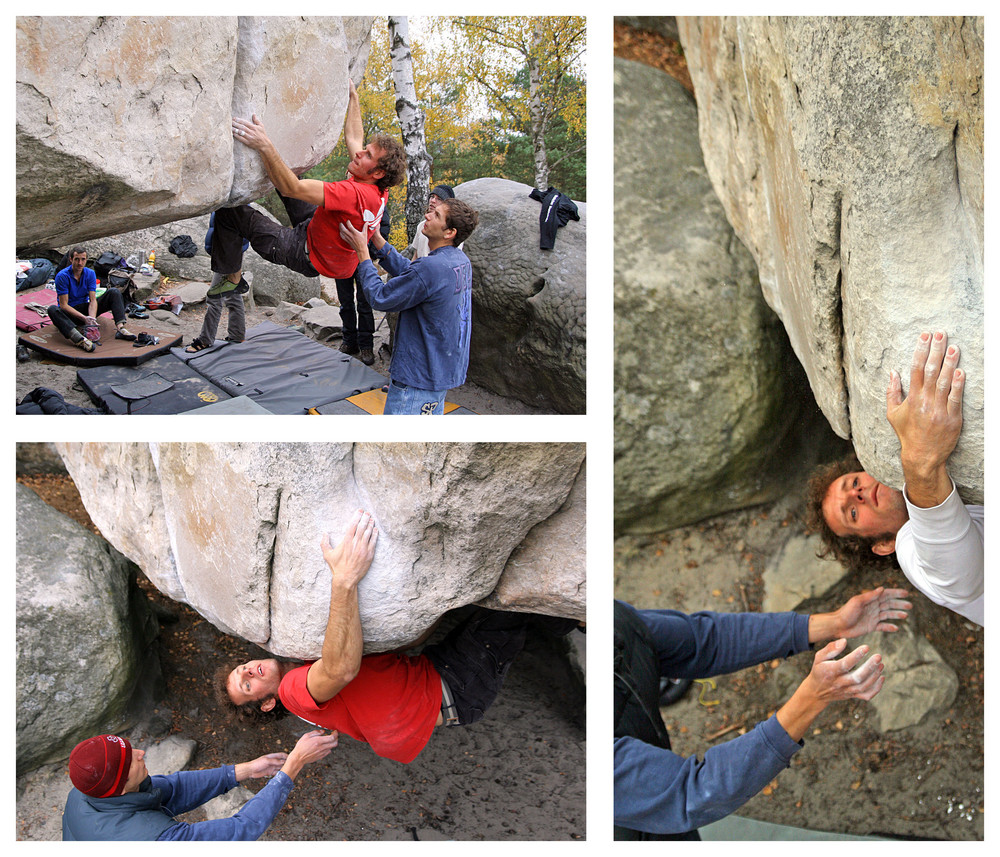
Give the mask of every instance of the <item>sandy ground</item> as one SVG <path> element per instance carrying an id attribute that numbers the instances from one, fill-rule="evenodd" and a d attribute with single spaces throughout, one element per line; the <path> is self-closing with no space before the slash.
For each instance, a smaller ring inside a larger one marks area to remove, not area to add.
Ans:
<path id="1" fill-rule="evenodd" d="M 16 365 L 16 398 L 17 402 L 37 387 L 47 387 L 61 393 L 66 401 L 79 406 L 91 408 L 98 407 L 76 381 L 77 366 L 43 359 L 38 352 L 30 351 L 30 360 Z M 479 414 L 543 414 L 556 412 L 536 409 L 516 399 L 502 397 L 470 382 L 448 392 L 447 401 L 463 406 Z M 188 345 L 200 333 L 206 305 L 201 303 L 185 306 L 175 318 L 177 331 L 183 335 L 183 345 Z M 382 313 L 376 312 L 375 363 L 372 367 L 387 378 L 391 354 L 388 349 L 389 329 Z M 266 321 L 285 326 L 295 326 L 295 321 L 282 320 L 273 307 L 258 307 L 254 310 L 246 308 L 246 330 Z M 137 319 L 129 319 L 128 330 L 137 334 L 143 330 L 143 322 Z M 228 316 L 224 313 L 217 336 L 223 337 Z M 323 344 L 334 349 L 339 349 L 342 340 L 338 338 Z M 174 325 L 169 322 L 157 321 L 158 326 L 174 330 Z M 23 333 L 15 328 L 15 339 Z"/>
<path id="2" fill-rule="evenodd" d="M 263 840 L 573 840 L 585 838 L 585 690 L 569 669 L 560 642 L 532 631 L 526 647 L 513 665 L 500 696 L 483 721 L 468 727 L 438 729 L 414 763 L 404 765 L 376 757 L 367 746 L 344 736 L 331 756 L 304 769 L 283 809 Z M 198 741 L 198 750 L 191 767 L 205 768 L 252 759 L 263 753 L 291 749 L 297 737 L 310 728 L 293 716 L 263 727 L 226 727 L 205 677 L 219 661 L 237 663 L 260 655 L 259 648 L 221 633 L 193 611 L 166 598 L 140 579 L 153 601 L 177 620 L 161 623 L 162 661 L 168 693 L 150 719 L 167 724 L 163 731 Z M 24 479 L 56 507 L 85 524 L 90 523 L 69 478 L 62 477 Z M 35 839 L 52 815 L 52 808 L 17 804 L 17 839 Z M 244 783 L 254 792 L 264 785 L 263 779 Z M 140 747 L 145 739 L 141 729 L 131 735 Z"/>
<path id="3" fill-rule="evenodd" d="M 984 630 L 913 592 L 909 623 L 927 638 L 959 677 L 960 689 L 952 709 L 928 717 L 919 726 L 882 734 L 871 726 L 866 702 L 834 703 L 818 718 L 790 767 L 740 810 L 739 815 L 810 830 L 911 839 L 976 840 L 984 837 Z M 727 515 L 657 536 L 619 537 L 615 544 L 615 596 L 641 607 L 723 611 L 760 610 L 763 593 L 761 573 L 796 523 L 797 495 L 794 491 L 784 501 Z M 699 702 L 701 687 L 695 684 L 681 702 L 662 710 L 674 750 L 682 755 L 699 755 L 769 717 L 808 673 L 813 658 L 805 652 L 786 662 L 777 661 L 717 679 L 715 690 L 705 688 L 704 701 L 720 703 L 707 706 Z M 881 585 L 910 588 L 898 568 L 889 574 L 848 576 L 831 593 L 804 608 L 804 612 L 835 610 L 854 594 Z"/>

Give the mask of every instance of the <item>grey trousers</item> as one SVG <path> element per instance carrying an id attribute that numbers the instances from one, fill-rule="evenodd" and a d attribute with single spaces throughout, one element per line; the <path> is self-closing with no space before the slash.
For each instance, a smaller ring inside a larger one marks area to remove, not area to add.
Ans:
<path id="1" fill-rule="evenodd" d="M 230 291 L 220 295 L 207 295 L 207 308 L 202 328 L 197 340 L 200 345 L 210 346 L 214 343 L 217 329 L 220 322 L 224 303 L 229 310 L 228 319 L 228 332 L 227 339 L 234 342 L 242 342 L 245 338 L 245 314 L 243 296 L 235 291 Z"/>

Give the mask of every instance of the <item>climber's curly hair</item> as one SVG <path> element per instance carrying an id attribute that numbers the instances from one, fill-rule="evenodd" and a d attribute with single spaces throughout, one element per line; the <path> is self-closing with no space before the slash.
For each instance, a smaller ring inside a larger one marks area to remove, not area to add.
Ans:
<path id="1" fill-rule="evenodd" d="M 381 149 L 382 153 L 375 166 L 385 174 L 376 181 L 376 186 L 382 193 L 394 186 L 401 184 L 406 176 L 407 168 L 407 158 L 402 143 L 394 137 L 385 133 L 377 133 L 368 141 Z"/>

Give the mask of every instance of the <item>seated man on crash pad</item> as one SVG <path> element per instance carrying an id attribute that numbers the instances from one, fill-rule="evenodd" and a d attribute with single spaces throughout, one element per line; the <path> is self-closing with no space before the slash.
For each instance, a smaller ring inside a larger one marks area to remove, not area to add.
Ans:
<path id="1" fill-rule="evenodd" d="M 57 305 L 49 308 L 49 318 L 62 335 L 84 351 L 91 352 L 95 350 L 95 343 L 81 332 L 80 328 L 97 328 L 97 315 L 108 311 L 112 312 L 116 328 L 116 338 L 133 341 L 137 338 L 126 329 L 126 316 L 123 297 L 117 288 L 108 287 L 99 299 L 96 295 L 97 283 L 95 270 L 87 267 L 87 250 L 81 246 L 75 246 L 69 252 L 70 266 L 61 270 L 55 277 Z"/>
<path id="2" fill-rule="evenodd" d="M 334 548 L 326 535 L 320 545 L 332 575 L 329 614 L 320 659 L 307 665 L 267 658 L 217 670 L 215 683 L 221 703 L 230 705 L 239 715 L 255 719 L 292 713 L 311 723 L 369 743 L 377 755 L 408 764 L 423 750 L 437 725 L 468 725 L 481 719 L 498 694 L 514 657 L 523 647 L 529 623 L 535 623 L 555 634 L 568 634 L 578 623 L 574 620 L 478 609 L 439 643 L 414 656 L 386 652 L 362 657 L 363 641 L 356 589 L 372 563 L 378 532 L 372 516 L 359 510 L 354 516 L 341 543 Z"/>

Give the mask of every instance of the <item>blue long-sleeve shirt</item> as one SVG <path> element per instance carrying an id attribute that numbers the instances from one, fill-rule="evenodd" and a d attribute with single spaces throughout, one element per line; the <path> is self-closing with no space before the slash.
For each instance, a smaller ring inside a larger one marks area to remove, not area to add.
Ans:
<path id="1" fill-rule="evenodd" d="M 174 822 L 175 816 L 185 813 L 236 787 L 235 766 L 228 765 L 216 769 L 180 772 L 149 777 L 137 791 L 110 798 L 92 798 L 74 789 L 70 792 L 63 817 L 63 840 L 101 840 L 116 841 L 155 840 L 247 841 L 259 839 L 283 805 L 293 786 L 292 779 L 280 771 L 232 817 L 193 823 Z"/>
<path id="2" fill-rule="evenodd" d="M 294 784 L 289 775 L 279 771 L 261 790 L 244 804 L 236 814 L 228 818 L 192 823 L 179 823 L 167 829 L 159 836 L 159 840 L 252 841 L 260 837 L 278 814 Z M 223 768 L 204 771 L 181 772 L 170 776 L 178 778 L 171 785 L 171 792 L 164 802 L 186 807 L 171 812 L 177 815 L 201 805 L 216 796 L 236 787 L 235 766 L 224 766 Z M 223 778 L 200 777 L 195 775 L 212 775 L 220 772 L 224 774 Z"/>
<path id="3" fill-rule="evenodd" d="M 387 243 L 373 255 L 391 276 L 384 284 L 371 261 L 366 260 L 359 264 L 356 275 L 372 307 L 382 311 L 399 313 L 389 377 L 398 383 L 430 391 L 446 390 L 464 384 L 469 360 L 472 276 L 471 263 L 462 251 L 450 245 L 437 248 L 427 256 L 410 262 Z"/>
<path id="4" fill-rule="evenodd" d="M 746 734 L 706 751 L 703 759 L 682 756 L 631 737 L 616 738 L 614 750 L 614 824 L 638 831 L 663 834 L 684 833 L 728 815 L 752 797 L 786 767 L 802 743 L 791 739 L 774 715 Z M 689 615 L 670 610 L 635 610 L 651 633 L 663 676 L 678 678 L 703 678 L 732 672 L 778 657 L 785 657 L 808 649 L 808 616 L 793 613 L 733 614 L 702 612 Z"/>

